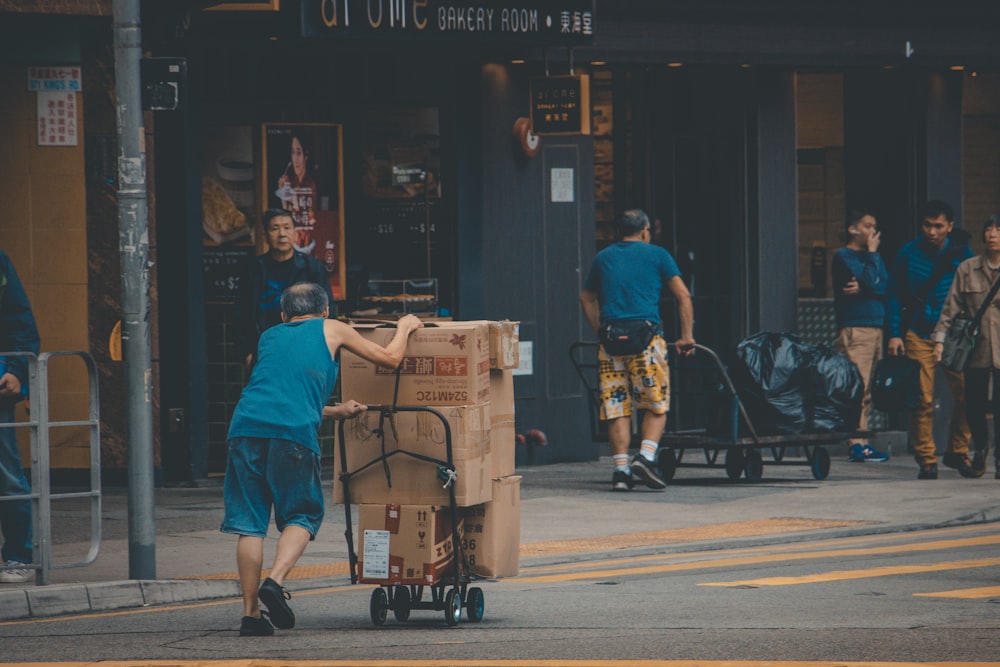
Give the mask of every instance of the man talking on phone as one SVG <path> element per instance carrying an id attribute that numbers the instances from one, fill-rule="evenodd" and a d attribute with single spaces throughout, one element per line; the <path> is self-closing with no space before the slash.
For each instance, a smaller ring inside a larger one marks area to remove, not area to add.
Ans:
<path id="1" fill-rule="evenodd" d="M 883 329 L 886 314 L 885 301 L 888 279 L 887 269 L 878 251 L 881 235 L 874 216 L 868 209 L 850 210 L 847 221 L 847 244 L 834 254 L 831 267 L 836 323 L 839 332 L 834 344 L 835 351 L 846 355 L 857 367 L 865 384 L 858 431 L 867 431 L 871 410 L 870 384 L 872 372 L 882 355 Z M 854 462 L 879 462 L 888 460 L 889 456 L 876 450 L 863 438 L 854 438 L 848 444 L 848 460 Z"/>
<path id="2" fill-rule="evenodd" d="M 633 477 L 654 489 L 663 489 L 667 484 L 658 471 L 655 458 L 666 423 L 670 397 L 670 383 L 666 343 L 663 335 L 659 306 L 664 290 L 669 290 L 677 300 L 681 334 L 676 343 L 678 353 L 687 356 L 694 352 L 692 298 L 673 257 L 665 248 L 652 243 L 649 217 L 641 209 L 624 211 L 615 224 L 617 242 L 601 251 L 595 258 L 579 298 L 587 321 L 600 337 L 599 362 L 600 418 L 607 422 L 614 465 L 612 491 L 629 491 L 633 486 Z M 632 409 L 643 410 L 640 452 L 629 462 Z"/>

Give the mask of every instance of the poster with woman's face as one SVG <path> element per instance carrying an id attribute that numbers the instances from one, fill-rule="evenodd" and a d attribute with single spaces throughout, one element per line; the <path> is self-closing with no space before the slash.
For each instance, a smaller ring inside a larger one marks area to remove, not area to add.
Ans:
<path id="1" fill-rule="evenodd" d="M 297 250 L 315 257 L 325 264 L 331 276 L 331 291 L 336 300 L 344 299 L 345 269 L 343 207 L 342 133 L 340 124 L 286 124 L 268 123 L 263 126 L 262 146 L 264 167 L 262 189 L 267 207 L 290 211 L 295 227 L 295 246 Z"/>

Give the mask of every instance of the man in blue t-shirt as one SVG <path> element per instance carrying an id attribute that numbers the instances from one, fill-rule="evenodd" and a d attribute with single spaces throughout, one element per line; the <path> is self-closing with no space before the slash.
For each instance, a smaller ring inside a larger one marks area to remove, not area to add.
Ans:
<path id="1" fill-rule="evenodd" d="M 633 475 L 651 488 L 663 489 L 666 485 L 654 461 L 666 423 L 670 397 L 670 385 L 666 343 L 663 336 L 659 305 L 665 290 L 669 289 L 678 301 L 680 336 L 676 342 L 678 354 L 686 356 L 694 352 L 692 298 L 674 259 L 667 250 L 651 243 L 650 221 L 643 210 L 633 209 L 624 212 L 615 224 L 619 241 L 598 253 L 593 262 L 579 298 L 590 327 L 599 332 L 608 324 L 636 330 L 640 338 L 646 328 L 651 337 L 645 346 L 631 353 L 608 353 L 608 341 L 602 340 L 599 352 L 600 419 L 607 421 L 614 466 L 612 485 L 613 491 L 627 491 L 633 487 Z M 642 439 L 639 453 L 629 463 L 629 446 L 631 442 L 631 417 L 633 408 L 644 411 L 640 430 Z"/>
<path id="2" fill-rule="evenodd" d="M 268 329 L 261 335 L 256 362 L 248 384 L 243 390 L 230 423 L 228 457 L 224 488 L 224 517 L 220 531 L 237 535 L 237 565 L 244 602 L 240 636 L 272 636 L 274 627 L 285 629 L 294 627 L 295 617 L 286 601 L 290 596 L 281 584 L 318 531 L 324 515 L 324 502 L 320 478 L 320 451 L 317 433 L 322 418 L 351 418 L 368 408 L 353 400 L 334 406 L 326 405 L 335 385 L 339 367 L 335 359 L 341 346 L 371 362 L 390 369 L 401 364 L 410 332 L 423 326 L 418 318 L 409 314 L 397 321 L 395 337 L 384 347 L 361 336 L 354 328 L 340 321 L 328 319 L 330 305 L 324 288 L 310 281 L 289 286 L 280 297 L 282 323 Z M 275 524 L 280 533 L 270 575 L 260 584 L 264 542 L 273 508 Z M 261 616 L 260 603 L 267 607 L 268 619 Z"/>
<path id="3" fill-rule="evenodd" d="M 846 355 L 858 368 L 864 384 L 862 409 L 857 430 L 864 431 L 868 429 L 871 407 L 870 379 L 874 367 L 881 358 L 883 346 L 883 329 L 886 317 L 885 298 L 888 280 L 887 268 L 877 250 L 880 244 L 880 235 L 874 215 L 866 209 L 856 209 L 849 212 L 847 230 L 847 244 L 834 254 L 831 268 L 836 322 L 838 333 L 834 346 L 836 351 Z M 886 461 L 889 456 L 871 447 L 866 439 L 859 438 L 849 441 L 849 462 Z"/>

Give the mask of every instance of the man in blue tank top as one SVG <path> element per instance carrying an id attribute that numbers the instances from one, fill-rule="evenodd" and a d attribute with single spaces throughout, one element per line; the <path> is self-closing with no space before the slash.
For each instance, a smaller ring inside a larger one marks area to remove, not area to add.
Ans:
<path id="1" fill-rule="evenodd" d="M 384 347 L 366 339 L 346 323 L 327 319 L 330 305 L 324 288 L 314 283 L 297 283 L 287 288 L 281 296 L 282 324 L 266 329 L 259 341 L 256 365 L 236 407 L 230 424 L 228 458 L 224 489 L 225 514 L 220 531 L 237 535 L 237 565 L 244 602 L 240 636 L 273 635 L 273 628 L 294 628 L 295 618 L 286 600 L 291 598 L 282 583 L 317 532 L 324 516 L 324 502 L 320 477 L 320 452 L 317 433 L 322 418 L 349 418 L 368 408 L 352 400 L 335 406 L 326 405 L 336 382 L 339 367 L 335 359 L 341 346 L 378 365 L 393 369 L 402 362 L 409 333 L 424 325 L 412 314 L 398 320 L 395 337 Z M 260 583 L 263 560 L 263 548 L 272 510 L 280 534 L 270 576 Z M 266 617 L 261 615 L 260 603 L 267 607 Z"/>
<path id="2" fill-rule="evenodd" d="M 634 209 L 625 212 L 616 222 L 616 233 L 621 240 L 598 253 L 594 260 L 580 296 L 581 305 L 588 322 L 596 332 L 609 323 L 621 325 L 623 331 L 638 325 L 639 336 L 645 326 L 648 335 L 639 339 L 646 346 L 631 353 L 608 349 L 609 342 L 602 339 L 599 354 L 600 418 L 608 422 L 608 430 L 614 466 L 612 491 L 629 491 L 633 485 L 633 476 L 650 488 L 663 489 L 666 485 L 655 464 L 655 457 L 666 423 L 670 399 L 670 385 L 666 343 L 663 337 L 659 303 L 667 289 L 677 298 L 680 334 L 676 344 L 678 353 L 686 356 L 694 352 L 692 299 L 674 259 L 666 249 L 651 243 L 650 222 L 645 212 Z M 642 440 L 639 453 L 629 463 L 629 448 L 631 441 L 631 417 L 633 409 L 645 410 L 640 428 Z"/>

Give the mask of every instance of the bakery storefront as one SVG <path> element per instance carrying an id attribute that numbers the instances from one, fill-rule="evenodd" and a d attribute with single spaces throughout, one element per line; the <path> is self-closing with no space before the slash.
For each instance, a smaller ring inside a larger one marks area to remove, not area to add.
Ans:
<path id="1" fill-rule="evenodd" d="M 182 41 L 167 29 L 144 37 L 154 47 L 145 66 L 170 85 L 171 71 L 182 71 L 177 105 L 154 110 L 156 214 L 160 257 L 170 247 L 187 262 L 159 263 L 158 286 L 162 319 L 171 303 L 193 326 L 196 316 L 187 305 L 204 301 L 205 363 L 190 341 L 160 340 L 162 457 L 165 478 L 199 477 L 224 471 L 227 422 L 248 374 L 234 345 L 239 333 L 234 304 L 243 268 L 252 256 L 267 251 L 259 221 L 266 208 L 286 208 L 294 214 L 297 248 L 326 264 L 339 313 L 355 319 L 392 319 L 409 312 L 427 318 L 519 320 L 525 359 L 516 379 L 525 429 L 544 426 L 537 419 L 548 410 L 546 342 L 534 343 L 539 335 L 566 341 L 580 339 L 579 317 L 574 295 L 556 313 L 546 311 L 541 284 L 572 296 L 578 292 L 577 257 L 592 251 L 591 159 L 576 104 L 576 124 L 551 135 L 547 154 L 527 127 L 531 77 L 546 79 L 541 61 L 530 67 L 523 62 L 526 51 L 566 49 L 592 43 L 593 0 L 477 3 L 476 8 L 440 1 L 359 3 L 318 1 L 225 4 L 191 14 Z M 556 201 L 542 196 L 544 160 L 563 180 Z M 582 404 L 578 389 L 567 375 L 556 397 L 576 412 Z M 204 382 L 205 430 L 200 434 L 197 399 L 190 389 Z M 590 441 L 585 421 L 571 426 L 573 440 Z M 545 267 L 562 264 L 570 257 L 574 265 L 561 275 L 547 274 Z M 560 342 L 551 362 L 563 367 L 567 343 Z M 329 452 L 334 429 L 328 424 L 322 438 Z M 200 258 L 203 280 L 196 284 L 194 258 Z M 171 431 L 171 416 L 181 415 L 181 426 Z M 565 64 L 549 75 L 569 75 Z M 143 85 L 156 85 L 150 73 Z M 180 221 L 198 219 L 198 227 Z"/>

